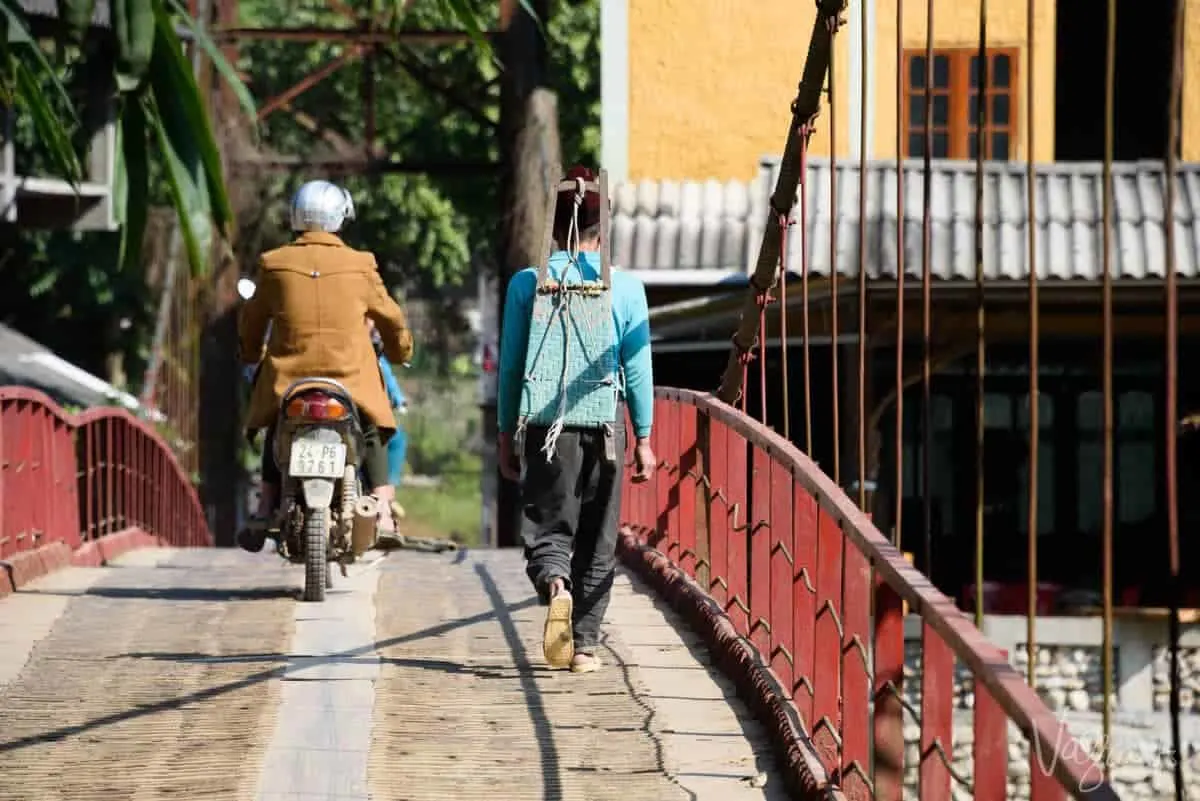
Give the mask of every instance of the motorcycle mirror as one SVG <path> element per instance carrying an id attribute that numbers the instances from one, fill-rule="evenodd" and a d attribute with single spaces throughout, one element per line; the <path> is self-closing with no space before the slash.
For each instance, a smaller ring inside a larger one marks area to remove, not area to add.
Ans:
<path id="1" fill-rule="evenodd" d="M 244 300 L 249 300 L 255 293 L 256 289 L 256 285 L 253 280 L 246 278 L 242 278 L 238 280 L 236 289 L 239 296 Z"/>

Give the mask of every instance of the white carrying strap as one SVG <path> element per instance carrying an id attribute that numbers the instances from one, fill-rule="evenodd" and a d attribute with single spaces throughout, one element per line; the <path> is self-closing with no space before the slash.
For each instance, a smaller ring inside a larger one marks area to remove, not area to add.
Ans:
<path id="1" fill-rule="evenodd" d="M 579 178 L 561 180 L 549 193 L 547 208 L 546 229 L 537 275 L 537 292 L 553 292 L 549 279 L 549 260 L 554 240 L 555 211 L 559 193 L 574 190 L 572 214 L 565 244 L 573 263 L 578 264 L 579 244 L 579 213 L 588 192 L 595 192 L 599 195 L 600 228 L 601 282 L 603 290 L 611 290 L 612 284 L 609 235 L 610 203 L 606 170 L 600 169 L 598 181 L 589 182 Z M 565 372 L 569 363 L 568 354 L 564 353 L 564 374 L 561 378 L 563 384 L 556 418 L 549 428 L 541 452 L 549 462 L 553 457 L 557 441 L 565 425 L 567 397 Z M 558 315 L 569 316 L 571 292 L 562 292 L 555 310 Z M 521 420 L 518 427 L 518 441 L 523 440 L 525 420 Z M 566 283 L 565 274 L 557 289 L 561 290 Z M 569 333 L 563 347 L 570 349 Z"/>
<path id="2" fill-rule="evenodd" d="M 547 205 L 546 230 L 538 266 L 537 285 L 539 290 L 544 290 L 549 280 L 549 260 L 554 244 L 554 221 L 558 195 L 562 192 L 574 191 L 574 205 L 566 243 L 566 247 L 574 261 L 578 257 L 579 213 L 588 192 L 596 192 L 599 197 L 600 227 L 601 281 L 605 288 L 612 288 L 609 232 L 611 215 L 607 171 L 601 168 L 597 181 L 589 182 L 581 178 L 560 180 L 550 191 Z"/>

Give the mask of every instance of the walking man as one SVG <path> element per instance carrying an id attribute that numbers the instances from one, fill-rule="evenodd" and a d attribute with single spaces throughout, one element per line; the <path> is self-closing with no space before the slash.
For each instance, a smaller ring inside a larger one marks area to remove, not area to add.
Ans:
<path id="1" fill-rule="evenodd" d="M 521 482 L 521 455 L 524 460 L 522 537 L 529 577 L 548 612 L 544 632 L 544 654 L 550 667 L 588 673 L 598 668 L 599 629 L 612 591 L 624 467 L 626 403 L 635 435 L 633 482 L 648 481 L 657 463 L 649 442 L 653 409 L 653 385 L 647 300 L 643 284 L 634 276 L 612 269 L 608 257 L 609 198 L 605 174 L 574 166 L 551 199 L 551 227 L 540 263 L 513 276 L 507 290 L 501 334 L 498 400 L 500 466 L 505 478 Z"/>

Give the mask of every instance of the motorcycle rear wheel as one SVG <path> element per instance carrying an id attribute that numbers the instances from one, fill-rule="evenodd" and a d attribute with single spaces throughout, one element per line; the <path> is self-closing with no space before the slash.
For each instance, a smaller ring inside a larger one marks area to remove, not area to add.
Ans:
<path id="1" fill-rule="evenodd" d="M 304 517 L 305 581 L 303 596 L 304 602 L 323 602 L 331 579 L 327 558 L 328 550 L 328 508 L 318 510 L 307 510 Z"/>

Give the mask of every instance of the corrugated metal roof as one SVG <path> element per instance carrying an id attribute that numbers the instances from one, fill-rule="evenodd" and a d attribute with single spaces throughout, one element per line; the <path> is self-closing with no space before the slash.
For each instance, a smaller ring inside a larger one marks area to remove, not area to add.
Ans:
<path id="1" fill-rule="evenodd" d="M 612 244 L 612 261 L 626 270 L 704 270 L 745 272 L 746 266 L 757 254 L 763 232 L 768 192 L 765 188 L 765 175 L 751 182 L 646 181 L 620 184 L 613 189 Z"/>
<path id="2" fill-rule="evenodd" d="M 750 182 L 644 182 L 614 187 L 613 262 L 629 269 L 747 269 L 757 256 L 770 192 L 777 176 L 778 159 L 763 160 L 759 177 Z M 1097 280 L 1101 274 L 1101 165 L 1092 163 L 1055 163 L 1035 168 L 1038 277 L 1065 280 Z M 1128 279 L 1161 278 L 1165 273 L 1163 170 L 1160 162 L 1114 164 L 1114 277 Z M 933 161 L 931 173 L 931 270 L 941 280 L 974 280 L 975 164 L 963 161 Z M 1028 275 L 1026 230 L 1028 218 L 1025 165 L 1019 162 L 993 162 L 985 165 L 984 212 L 984 272 L 989 280 L 1024 280 Z M 872 279 L 896 277 L 896 162 L 867 163 L 867 272 Z M 811 158 L 807 170 L 807 239 L 810 274 L 824 277 L 830 274 L 830 160 Z M 1177 268 L 1181 277 L 1200 277 L 1200 164 L 1185 164 L 1177 172 L 1176 228 Z M 858 275 L 859 162 L 847 159 L 837 162 L 837 263 L 839 275 Z M 922 247 L 923 165 L 917 159 L 904 161 L 905 275 L 920 278 Z M 789 235 L 789 270 L 800 272 L 800 231 L 794 226 Z"/>

